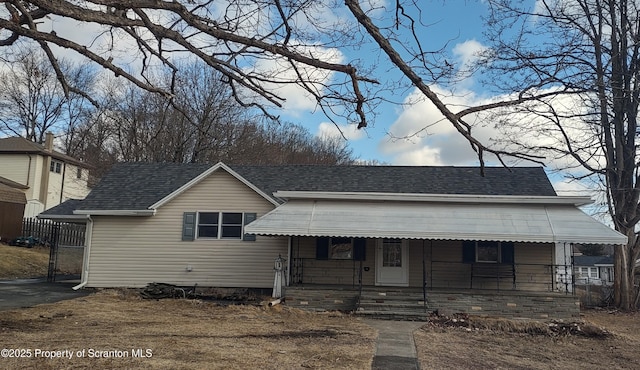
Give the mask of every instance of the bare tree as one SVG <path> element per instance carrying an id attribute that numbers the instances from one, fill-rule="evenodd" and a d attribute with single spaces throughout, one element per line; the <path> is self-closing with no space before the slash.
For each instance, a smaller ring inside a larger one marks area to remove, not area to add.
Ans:
<path id="1" fill-rule="evenodd" d="M 638 108 L 640 101 L 640 7 L 636 1 L 612 0 L 538 1 L 533 9 L 530 4 L 501 0 L 490 0 L 491 14 L 487 21 L 487 39 L 493 43 L 482 58 L 486 87 L 527 102 L 502 109 L 487 111 L 488 116 L 507 137 L 504 144 L 519 152 L 542 155 L 554 160 L 556 167 L 570 171 L 577 180 L 589 179 L 601 184 L 615 228 L 628 237 L 628 245 L 615 249 L 615 303 L 621 308 L 630 309 L 638 304 L 638 291 L 633 292 L 637 261 L 640 257 L 640 239 L 637 234 L 640 217 L 640 177 L 637 145 L 638 125 Z"/>
<path id="2" fill-rule="evenodd" d="M 74 155 L 83 158 L 96 167 L 94 174 L 97 178 L 116 161 L 136 161 L 214 163 L 220 161 L 237 164 L 281 164 L 288 163 L 309 164 L 313 163 L 336 164 L 352 163 L 353 155 L 344 139 L 326 139 L 314 137 L 307 129 L 295 124 L 274 122 L 252 115 L 234 99 L 227 85 L 220 81 L 220 75 L 212 72 L 199 62 L 181 66 L 176 79 L 180 83 L 170 103 L 166 97 L 112 80 L 104 83 L 103 99 L 91 118 L 73 136 Z M 173 78 L 165 75 L 158 78 Z"/>
<path id="3" fill-rule="evenodd" d="M 429 83 L 450 74 L 450 69 L 437 57 L 442 50 L 430 51 L 423 50 L 418 40 L 420 22 L 405 12 L 405 6 L 417 8 L 417 2 L 395 2 L 395 9 L 378 9 L 373 7 L 374 2 L 364 2 L 366 9 L 357 0 L 346 0 L 344 5 L 338 2 L 261 0 L 195 1 L 114 0 L 75 1 L 71 0 L 4 0 L 6 11 L 0 15 L 0 46 L 11 46 L 23 40 L 33 40 L 46 52 L 65 91 L 83 93 L 67 81 L 55 58 L 53 46 L 73 52 L 148 91 L 174 97 L 178 88 L 176 59 L 185 54 L 198 58 L 222 76 L 223 82 L 229 86 L 235 99 L 244 107 L 255 107 L 271 118 L 277 118 L 271 108 L 283 106 L 284 97 L 275 86 L 295 85 L 311 97 L 330 120 L 356 124 L 359 128 L 366 127 L 382 97 L 380 91 L 396 87 L 407 88 L 388 81 L 382 83 L 370 75 L 379 63 L 365 59 L 343 62 L 339 50 L 343 48 L 358 48 L 373 41 L 406 78 L 404 82 L 417 87 L 442 113 L 478 154 L 479 161 L 484 165 L 484 153 L 492 153 L 501 159 L 504 154 L 539 161 L 539 156 L 494 150 L 472 136 L 472 126 L 463 119 L 474 109 L 454 113 L 429 87 Z M 83 41 L 77 36 L 54 26 L 68 21 L 95 31 L 92 39 Z M 173 76 L 167 84 L 158 84 L 152 77 L 159 67 L 168 70 Z M 371 14 L 393 14 L 396 18 L 381 20 L 389 26 L 380 28 L 374 24 Z M 400 26 L 414 36 L 414 48 L 410 47 L 397 31 Z M 406 63 L 398 50 L 418 64 Z M 128 63 L 133 55 L 136 66 L 131 67 Z M 356 22 L 344 17 L 351 15 Z"/>
<path id="4" fill-rule="evenodd" d="M 55 72 L 51 65 L 38 49 L 24 49 L 13 55 L 7 56 L 0 70 L 0 132 L 14 136 L 21 136 L 38 143 L 43 143 L 46 131 L 66 133 L 83 118 L 91 108 L 87 106 L 87 101 L 76 94 L 65 95 L 56 78 Z M 78 67 L 68 62 L 61 60 L 58 65 L 67 74 L 69 81 L 87 91 L 91 90 L 93 86 L 92 74 L 88 68 Z"/>

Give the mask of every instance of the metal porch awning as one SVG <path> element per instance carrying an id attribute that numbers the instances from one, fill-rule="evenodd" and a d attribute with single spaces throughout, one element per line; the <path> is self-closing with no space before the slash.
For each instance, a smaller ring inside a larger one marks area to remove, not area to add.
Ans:
<path id="1" fill-rule="evenodd" d="M 626 237 L 589 216 L 574 205 L 564 204 L 509 204 L 382 201 L 358 201 L 323 199 L 292 199 L 246 226 L 245 232 L 260 235 L 303 236 L 329 236 L 386 238 L 461 240 L 482 240 L 549 243 L 558 242 L 593 244 L 626 244 Z"/>

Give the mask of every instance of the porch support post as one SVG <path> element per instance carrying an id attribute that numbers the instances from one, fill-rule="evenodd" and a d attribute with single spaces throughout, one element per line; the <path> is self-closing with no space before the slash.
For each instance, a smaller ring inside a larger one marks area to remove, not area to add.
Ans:
<path id="1" fill-rule="evenodd" d="M 427 287 L 426 264 L 425 259 L 425 241 L 423 238 L 422 243 L 422 279 L 423 301 L 423 306 L 426 313 L 427 310 L 427 295 L 426 291 Z"/>
<path id="2" fill-rule="evenodd" d="M 292 242 L 293 236 L 289 236 L 287 239 L 288 244 L 287 247 L 287 270 L 285 276 L 285 286 L 290 286 L 290 277 L 292 272 L 291 267 L 292 269 Z"/>
<path id="3" fill-rule="evenodd" d="M 566 292 L 568 293 L 573 291 L 572 256 L 572 243 L 566 243 L 556 242 L 554 249 L 554 267 L 552 270 L 554 275 L 553 280 L 553 290 L 557 291 Z"/>

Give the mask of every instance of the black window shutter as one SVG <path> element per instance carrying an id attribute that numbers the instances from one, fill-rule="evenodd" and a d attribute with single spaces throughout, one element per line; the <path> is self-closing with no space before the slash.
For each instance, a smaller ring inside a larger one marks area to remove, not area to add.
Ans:
<path id="1" fill-rule="evenodd" d="M 254 213 L 244 213 L 244 226 L 256 220 L 258 214 Z M 254 234 L 249 234 L 245 233 L 243 236 L 243 241 L 256 241 L 256 235 Z"/>
<path id="2" fill-rule="evenodd" d="M 502 242 L 501 245 L 501 263 L 508 264 L 513 264 L 514 262 L 514 243 L 510 242 Z"/>
<path id="3" fill-rule="evenodd" d="M 184 212 L 183 217 L 182 237 L 182 241 L 192 241 L 195 239 L 196 217 L 196 212 Z"/>
<path id="4" fill-rule="evenodd" d="M 318 237 L 316 240 L 316 259 L 321 260 L 327 260 L 329 256 L 329 239 L 331 238 L 325 237 Z"/>
<path id="5" fill-rule="evenodd" d="M 365 261 L 366 259 L 366 239 L 364 238 L 355 238 L 353 244 L 354 248 L 353 259 L 356 261 Z"/>
<path id="6" fill-rule="evenodd" d="M 462 252 L 463 263 L 474 263 L 476 259 L 475 252 L 475 245 L 476 245 L 475 241 L 463 241 L 463 246 L 462 244 L 463 251 Z"/>

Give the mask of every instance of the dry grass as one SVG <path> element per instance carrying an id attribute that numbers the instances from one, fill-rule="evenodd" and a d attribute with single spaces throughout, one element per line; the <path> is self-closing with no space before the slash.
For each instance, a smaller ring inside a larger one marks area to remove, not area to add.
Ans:
<path id="1" fill-rule="evenodd" d="M 337 314 L 316 314 L 288 308 L 280 305 L 270 308 L 263 306 L 222 306 L 197 300 L 144 300 L 127 291 L 105 290 L 87 297 L 31 308 L 4 312 L 0 319 L 0 343 L 3 348 L 14 348 L 81 351 L 98 350 L 122 350 L 129 356 L 124 358 L 69 358 L 56 359 L 34 358 L 0 358 L 0 369 L 78 369 L 127 368 L 163 369 L 245 369 L 249 368 L 276 369 L 328 368 L 357 369 L 370 368 L 375 349 L 376 331 L 353 317 Z M 150 349 L 152 356 L 148 358 L 132 358 L 131 349 Z"/>
<path id="2" fill-rule="evenodd" d="M 124 290 L 103 290 L 87 297 L 24 309 L 3 312 L 0 318 L 0 344 L 3 348 L 30 349 L 33 357 L 35 349 L 85 351 L 85 357 L 51 359 L 41 358 L 0 358 L 0 369 L 90 369 L 120 368 L 171 369 L 302 369 L 306 368 L 339 369 L 369 369 L 375 350 L 376 331 L 358 319 L 337 313 L 318 314 L 293 309 L 280 305 L 270 308 L 263 306 L 220 306 L 207 301 L 181 299 L 143 300 L 135 292 Z M 637 349 L 640 345 L 640 313 L 624 314 L 600 310 L 584 312 L 585 327 L 606 328 L 609 335 L 596 337 L 554 334 L 545 329 L 545 323 L 469 317 L 463 325 L 441 325 L 427 324 L 414 334 L 422 369 L 570 369 L 593 368 L 639 369 L 640 365 Z M 89 350 L 109 351 L 118 350 L 128 354 L 123 358 L 88 358 Z M 131 351 L 136 349 L 151 350 L 149 358 L 134 358 Z"/>
<path id="3" fill-rule="evenodd" d="M 26 248 L 6 245 L 0 243 L 0 279 L 17 279 L 39 277 L 46 276 L 48 267 L 49 255 L 49 248 L 42 247 Z"/>
<path id="4" fill-rule="evenodd" d="M 572 369 L 595 368 L 636 369 L 640 368 L 640 358 L 637 354 L 637 349 L 640 345 L 640 317 L 639 313 L 631 314 L 610 313 L 602 311 L 586 311 L 580 328 L 583 333 L 579 335 L 560 335 L 545 328 L 548 324 L 530 321 L 519 321 L 496 319 L 468 318 L 473 322 L 468 326 L 452 326 L 426 325 L 414 334 L 420 362 L 423 369 Z"/>

